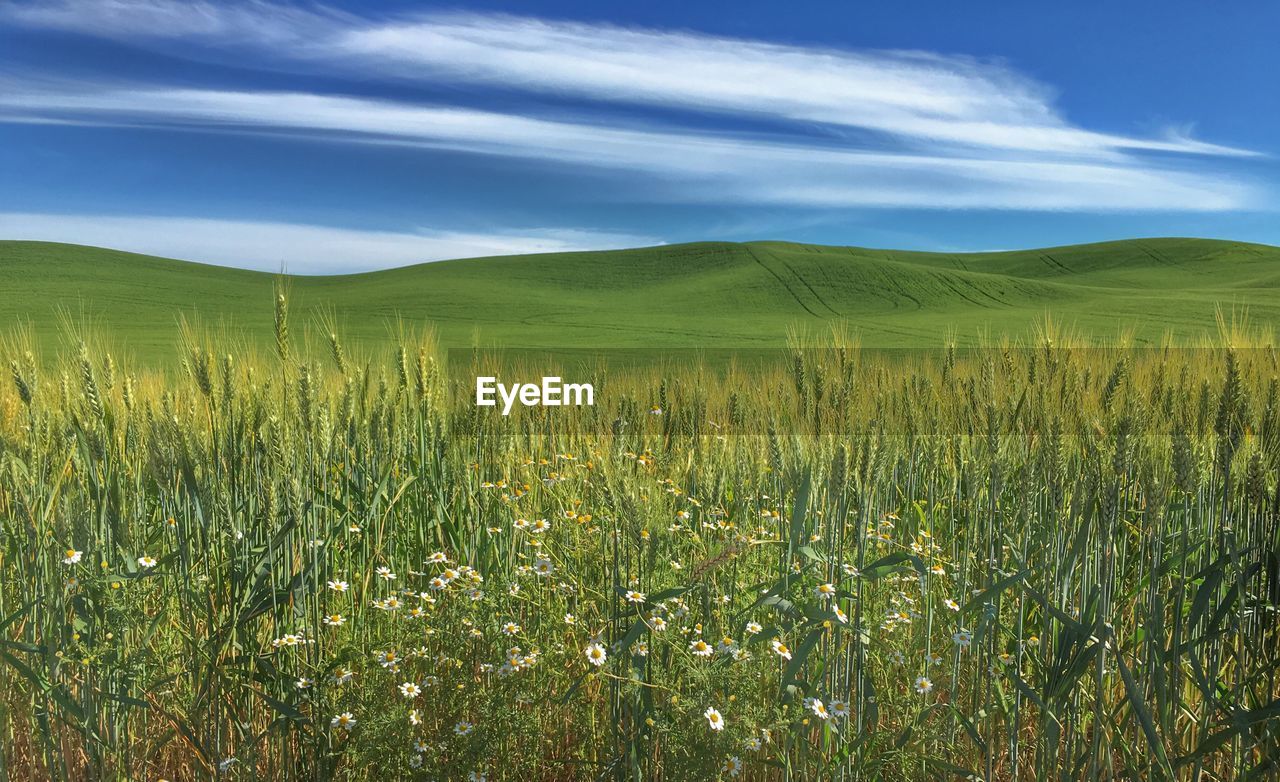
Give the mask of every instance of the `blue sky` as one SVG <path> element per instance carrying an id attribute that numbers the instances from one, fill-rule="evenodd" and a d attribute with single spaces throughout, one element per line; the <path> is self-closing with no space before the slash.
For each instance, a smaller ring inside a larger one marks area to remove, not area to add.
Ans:
<path id="1" fill-rule="evenodd" d="M 1117 2 L 1040 3 L 496 2 L 442 5 L 411 3 L 178 2 L 174 0 L 55 0 L 0 3 L 0 237 L 81 242 L 245 267 L 311 273 L 361 270 L 448 257 L 692 241 L 768 239 L 951 251 L 1014 248 L 1152 235 L 1198 235 L 1280 244 L 1277 191 L 1280 145 L 1279 49 L 1280 5 L 1272 3 Z"/>

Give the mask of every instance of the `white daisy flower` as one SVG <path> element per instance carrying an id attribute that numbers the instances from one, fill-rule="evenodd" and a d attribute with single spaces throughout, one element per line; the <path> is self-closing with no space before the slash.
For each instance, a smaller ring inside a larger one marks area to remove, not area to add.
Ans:
<path id="1" fill-rule="evenodd" d="M 421 690 L 420 686 L 412 682 L 403 682 L 398 688 L 403 697 L 407 699 L 411 699 L 415 698 L 421 694 Z"/>
<path id="2" fill-rule="evenodd" d="M 805 707 L 809 710 L 816 716 L 824 720 L 829 719 L 830 714 L 825 704 L 819 699 L 815 697 L 805 699 Z"/>
<path id="3" fill-rule="evenodd" d="M 704 716 L 708 722 L 709 728 L 713 731 L 722 731 L 724 728 L 724 720 L 720 712 L 713 707 L 708 707 L 704 712 Z"/>

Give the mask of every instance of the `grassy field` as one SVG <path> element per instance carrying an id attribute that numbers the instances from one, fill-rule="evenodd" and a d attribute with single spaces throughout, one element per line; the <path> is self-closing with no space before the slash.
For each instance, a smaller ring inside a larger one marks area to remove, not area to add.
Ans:
<path id="1" fill-rule="evenodd" d="M 1280 248 L 1194 239 L 1148 239 L 1037 250 L 962 255 L 889 251 L 777 243 L 704 243 L 629 250 L 448 261 L 353 276 L 293 277 L 291 284 L 296 329 L 314 326 L 320 312 L 354 344 L 382 344 L 403 325 L 420 330 L 430 324 L 442 346 L 599 347 L 781 347 L 790 328 L 828 332 L 829 323 L 842 322 L 868 346 L 940 346 L 949 333 L 961 345 L 977 343 L 980 333 L 1027 336 L 1050 315 L 1056 323 L 1103 339 L 1131 333 L 1139 342 L 1157 342 L 1167 331 L 1186 339 L 1214 334 L 1217 308 L 1246 309 L 1256 322 L 1280 323 Z M 60 312 L 114 340 L 117 352 L 168 365 L 175 353 L 178 314 L 225 332 L 227 341 L 260 348 L 271 345 L 273 276 L 78 246 L 0 241 L 0 324 L 29 320 L 41 345 L 53 349 L 64 332 Z"/>
<path id="2" fill-rule="evenodd" d="M 16 326 L 0 348 L 0 782 L 35 780 L 538 780 L 763 780 L 1267 780 L 1280 773 L 1280 379 L 1277 248 L 1188 240 L 1151 240 L 1031 252 L 951 256 L 775 244 L 717 245 L 450 262 L 353 277 L 288 279 L 60 244 L 0 244 L 0 322 Z M 668 360 L 605 367 L 595 407 L 501 416 L 468 403 L 476 372 L 443 349 L 465 344 L 658 349 Z M 755 366 L 708 363 L 690 347 L 763 348 Z M 1255 331 L 1215 318 L 1230 306 L 1246 307 Z"/>
<path id="3" fill-rule="evenodd" d="M 389 364 L 357 362 L 339 341 L 324 356 L 298 345 L 284 301 L 271 340 L 274 354 L 250 360 L 194 332 L 169 375 L 86 349 L 61 354 L 51 369 L 18 344 L 5 351 L 11 374 L 0 401 L 0 780 L 132 780 L 1014 780 L 1274 780 L 1280 761 L 1280 487 L 1280 366 L 1274 346 L 1225 333 L 1218 349 L 1098 350 L 1049 333 L 1018 348 L 922 352 L 906 363 L 869 360 L 835 338 L 746 383 L 710 384 L 693 364 L 671 374 L 641 367 L 611 380 L 608 396 L 585 414 L 522 422 L 458 410 L 434 345 L 402 344 Z M 725 436 L 719 421 L 761 434 Z"/>

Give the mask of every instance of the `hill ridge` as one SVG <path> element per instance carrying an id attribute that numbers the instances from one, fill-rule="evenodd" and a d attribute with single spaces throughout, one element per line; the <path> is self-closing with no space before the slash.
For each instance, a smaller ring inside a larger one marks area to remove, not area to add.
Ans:
<path id="1" fill-rule="evenodd" d="M 684 243 L 632 249 L 457 259 L 342 275 L 288 275 L 299 323 L 310 323 L 321 309 L 331 311 L 352 339 L 384 340 L 392 322 L 437 329 L 443 345 L 518 344 L 528 347 L 633 346 L 657 347 L 783 345 L 790 330 L 842 323 L 869 345 L 939 345 L 949 334 L 966 343 L 980 332 L 1022 334 L 1049 316 L 1094 336 L 1112 337 L 1125 328 L 1148 342 L 1168 331 L 1186 337 L 1215 330 L 1219 308 L 1247 308 L 1252 322 L 1280 322 L 1280 247 L 1234 241 L 1185 238 L 1143 238 L 1031 249 L 968 253 L 937 253 L 773 241 Z M 56 343 L 60 311 L 81 309 L 138 355 L 172 354 L 178 315 L 221 324 L 252 341 L 265 343 L 271 329 L 271 286 L 278 275 L 102 248 L 45 242 L 0 241 L 0 325 L 28 322 L 40 343 Z"/>

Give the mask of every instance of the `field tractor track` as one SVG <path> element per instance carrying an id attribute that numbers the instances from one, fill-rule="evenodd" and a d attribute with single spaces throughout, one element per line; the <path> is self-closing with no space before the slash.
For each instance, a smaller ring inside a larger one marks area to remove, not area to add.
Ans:
<path id="1" fill-rule="evenodd" d="M 770 258 L 785 267 L 794 277 L 800 281 L 819 303 L 833 315 L 838 317 L 842 314 L 828 304 L 812 285 L 785 260 L 781 257 L 773 253 L 769 253 Z"/>
<path id="2" fill-rule="evenodd" d="M 1164 266 L 1176 268 L 1183 268 L 1186 264 L 1173 260 L 1162 254 L 1154 250 L 1144 243 L 1140 242 L 1135 242 L 1135 246 L 1143 252 L 1147 256 L 1158 264 Z"/>
<path id="3" fill-rule="evenodd" d="M 1059 269 L 1067 274 L 1072 274 L 1073 270 L 1069 267 L 1059 261 L 1047 252 L 1040 253 L 1040 258 L 1046 262 L 1046 264 L 1053 268 Z"/>
<path id="4" fill-rule="evenodd" d="M 945 272 L 938 272 L 932 276 L 945 288 L 960 298 L 978 307 L 986 309 L 992 309 L 991 303 L 978 300 L 966 294 L 958 283 L 948 277 Z M 1000 306 L 1004 306 L 1005 302 L 968 283 L 971 289 L 975 290 Z"/>
<path id="5" fill-rule="evenodd" d="M 752 247 L 743 245 L 752 259 L 777 280 L 796 302 L 798 305 L 811 315 L 825 321 L 824 317 L 810 308 L 783 278 L 778 272 L 769 266 L 760 258 Z"/>

